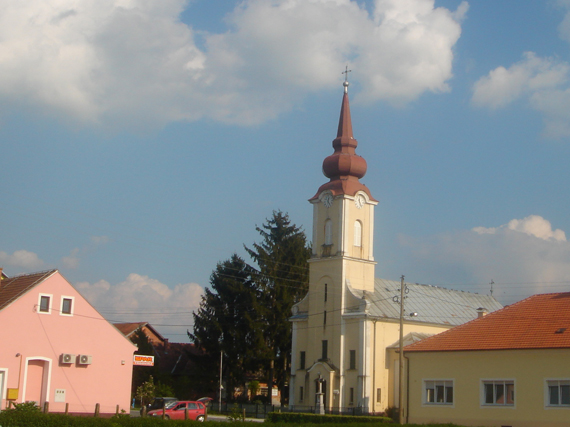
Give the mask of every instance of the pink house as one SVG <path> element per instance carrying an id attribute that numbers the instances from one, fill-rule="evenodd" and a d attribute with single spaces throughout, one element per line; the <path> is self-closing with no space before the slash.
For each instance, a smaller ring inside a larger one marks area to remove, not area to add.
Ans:
<path id="1" fill-rule="evenodd" d="M 53 270 L 7 278 L 0 270 L 0 344 L 0 409 L 5 409 L 10 400 L 16 402 L 35 401 L 42 407 L 49 401 L 49 412 L 66 412 L 66 406 L 69 413 L 94 413 L 97 403 L 101 414 L 114 414 L 117 409 L 129 411 L 134 351 L 136 347 L 94 309 L 57 270 Z"/>

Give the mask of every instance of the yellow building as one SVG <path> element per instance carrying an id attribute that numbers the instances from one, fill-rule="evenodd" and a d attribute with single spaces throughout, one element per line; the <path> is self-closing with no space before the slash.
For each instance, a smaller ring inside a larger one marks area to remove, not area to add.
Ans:
<path id="1" fill-rule="evenodd" d="M 345 83 L 337 136 L 333 141 L 334 152 L 323 161 L 323 172 L 329 181 L 321 186 L 309 202 L 313 205 L 312 255 L 310 262 L 310 280 L 308 293 L 302 301 L 293 307 L 292 325 L 293 331 L 289 405 L 292 410 L 314 411 L 318 392 L 321 385 L 325 411 L 348 413 L 378 413 L 398 405 L 398 358 L 394 346 L 398 347 L 400 312 L 399 298 L 401 285 L 399 281 L 375 279 L 375 262 L 373 254 L 374 209 L 378 202 L 360 179 L 366 174 L 367 162 L 355 153 L 357 142 L 353 135 L 348 96 L 348 82 Z M 493 311 L 502 307 L 494 298 L 430 286 L 406 283 L 404 334 L 409 342 L 438 333 L 477 317 L 477 309 L 481 307 Z"/>
<path id="2" fill-rule="evenodd" d="M 473 426 L 544 427 L 570 426 L 570 293 L 536 295 L 463 325 L 406 347 L 404 353 L 408 361 L 408 370 L 407 421 L 411 423 L 450 423 Z"/>

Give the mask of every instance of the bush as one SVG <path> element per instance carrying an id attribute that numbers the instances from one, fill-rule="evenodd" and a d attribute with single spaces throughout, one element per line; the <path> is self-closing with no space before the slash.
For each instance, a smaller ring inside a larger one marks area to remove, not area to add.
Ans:
<path id="1" fill-rule="evenodd" d="M 14 408 L 7 409 L 10 411 L 21 412 L 40 412 L 41 410 L 39 406 L 37 406 L 35 402 L 31 401 L 30 402 L 16 403 L 14 403 Z"/>
<path id="2" fill-rule="evenodd" d="M 96 418 L 92 416 L 84 416 L 86 417 L 57 414 L 45 414 L 41 412 L 17 412 L 12 410 L 0 412 L 0 426 L 7 427 L 112 427 L 187 427 L 199 424 L 195 421 L 173 420 L 163 420 L 159 417 L 129 418 L 131 417 L 105 418 Z"/>
<path id="3" fill-rule="evenodd" d="M 271 404 L 271 397 L 266 395 L 258 395 L 260 394 L 256 395 L 252 398 L 252 402 L 258 404 L 264 404 L 266 405 Z"/>
<path id="4" fill-rule="evenodd" d="M 325 423 L 329 424 L 364 423 L 390 423 L 394 422 L 390 418 L 374 416 L 360 416 L 338 415 L 324 415 L 305 413 L 288 413 L 272 412 L 267 414 L 266 422 L 277 423 L 290 423 L 301 424 L 305 423 L 316 424 L 321 424 Z"/>
<path id="5" fill-rule="evenodd" d="M 228 421 L 235 422 L 239 421 L 243 421 L 243 412 L 237 404 L 234 404 L 231 409 L 230 413 L 228 415 Z"/>

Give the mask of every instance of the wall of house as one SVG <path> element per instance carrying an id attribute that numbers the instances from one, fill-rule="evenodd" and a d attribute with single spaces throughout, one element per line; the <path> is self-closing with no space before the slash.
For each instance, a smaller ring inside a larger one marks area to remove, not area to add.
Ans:
<path id="1" fill-rule="evenodd" d="M 431 422 L 448 423 L 471 426 L 551 427 L 568 426 L 570 418 L 570 406 L 562 407 L 553 407 L 548 405 L 546 380 L 551 379 L 570 379 L 570 372 L 568 362 L 570 358 L 570 349 L 553 349 L 549 350 L 518 350 L 461 352 L 405 353 L 409 358 L 409 422 L 418 424 Z M 482 380 L 512 380 L 514 384 L 514 404 L 507 406 L 492 406 L 483 404 Z M 425 379 L 444 379 L 453 381 L 453 404 L 425 404 L 424 383 Z"/>
<path id="2" fill-rule="evenodd" d="M 0 354 L 0 364 L 1 410 L 7 407 L 7 388 L 19 389 L 18 402 L 33 400 L 42 405 L 48 400 L 50 412 L 63 412 L 68 402 L 70 412 L 94 413 L 96 402 L 100 404 L 100 413 L 115 413 L 116 405 L 129 412 L 134 345 L 100 315 L 59 273 L 55 273 L 0 312 L 0 324 L 12 326 L 0 328 L 0 340 L 2 347 Z M 91 364 L 83 365 L 77 363 L 63 364 L 60 359 L 62 353 L 91 356 Z M 38 309 L 40 294 L 50 296 L 50 313 L 41 313 Z M 66 315 L 61 313 L 62 296 L 72 299 L 72 315 Z"/>

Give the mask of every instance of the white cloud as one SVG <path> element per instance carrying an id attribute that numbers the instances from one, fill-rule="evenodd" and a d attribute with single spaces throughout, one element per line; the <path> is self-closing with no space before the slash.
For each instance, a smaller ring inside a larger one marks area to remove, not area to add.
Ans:
<path id="1" fill-rule="evenodd" d="M 565 232 L 559 229 L 553 230 L 550 222 L 539 215 L 531 215 L 521 220 L 517 219 L 511 220 L 508 224 L 495 228 L 476 227 L 472 230 L 479 234 L 496 234 L 496 233 L 506 229 L 524 233 L 544 240 L 548 240 L 552 239 L 558 241 L 566 241 Z"/>
<path id="2" fill-rule="evenodd" d="M 79 248 L 74 248 L 70 253 L 70 255 L 62 258 L 62 263 L 65 268 L 74 269 L 78 267 L 80 262 L 79 255 L 80 252 Z"/>
<path id="3" fill-rule="evenodd" d="M 472 101 L 477 106 L 494 109 L 503 107 L 523 96 L 529 96 L 554 90 L 567 83 L 570 66 L 566 63 L 546 58 L 539 58 L 532 52 L 526 52 L 522 61 L 518 62 L 507 69 L 501 66 L 492 71 L 486 76 L 481 78 L 475 83 Z"/>
<path id="4" fill-rule="evenodd" d="M 531 52 L 526 52 L 521 61 L 508 67 L 500 66 L 490 71 L 488 75 L 480 78 L 474 85 L 472 101 L 475 106 L 493 109 L 502 108 L 520 99 L 527 102 L 529 106 L 541 114 L 545 125 L 543 135 L 549 138 L 558 139 L 570 136 L 570 63 L 554 58 L 542 58 Z M 570 0 L 558 0 L 557 3 L 564 12 L 564 17 L 558 29 L 561 38 L 570 42 Z"/>
<path id="5" fill-rule="evenodd" d="M 108 236 L 91 236 L 90 241 L 96 245 L 100 245 L 108 243 L 110 240 Z"/>
<path id="6" fill-rule="evenodd" d="M 570 87 L 565 87 L 557 90 L 541 91 L 534 93 L 530 99 L 531 106 L 543 114 L 543 120 L 545 124 L 544 135 L 551 138 L 557 139 L 570 136 Z"/>
<path id="7" fill-rule="evenodd" d="M 173 340 L 187 341 L 186 330 L 192 328 L 193 322 L 192 311 L 198 308 L 204 288 L 195 283 L 179 284 L 171 288 L 155 279 L 132 273 L 123 282 L 113 285 L 104 280 L 91 284 L 84 282 L 77 283 L 75 287 L 104 317 L 111 321 L 138 322 L 148 322 L 154 325 L 164 335 L 173 334 Z M 181 326 L 163 326 L 165 325 L 183 325 Z"/>
<path id="8" fill-rule="evenodd" d="M 71 250 L 69 256 L 62 257 L 61 262 L 62 266 L 66 268 L 73 269 L 78 268 L 82 257 L 96 249 L 100 246 L 108 243 L 111 240 L 106 236 L 91 236 L 89 243 L 85 245 L 80 248 L 75 248 Z"/>
<path id="9" fill-rule="evenodd" d="M 490 290 L 490 281 L 494 279 L 494 295 L 504 304 L 510 303 L 535 293 L 568 291 L 570 284 L 570 244 L 566 239 L 564 231 L 557 229 L 553 229 L 549 221 L 537 215 L 533 215 L 522 219 L 514 219 L 502 226 L 491 228 L 477 227 L 472 230 L 420 238 L 401 236 L 400 242 L 411 258 L 414 272 L 411 274 L 421 280 L 423 275 L 428 275 L 441 283 L 465 282 L 467 277 L 473 284 L 462 288 L 466 290 L 488 294 Z"/>
<path id="10" fill-rule="evenodd" d="M 10 254 L 0 250 L 0 264 L 4 266 L 9 266 L 28 269 L 34 269 L 42 267 L 44 263 L 35 253 L 25 250 L 18 250 Z"/>
<path id="11" fill-rule="evenodd" d="M 558 28 L 560 38 L 566 41 L 570 42 L 570 13 L 567 12 L 570 10 L 570 0 L 558 0 L 557 3 L 561 9 L 566 10 L 565 15 L 561 23 Z"/>
<path id="12" fill-rule="evenodd" d="M 348 62 L 354 68 L 353 79 L 359 81 L 364 90 L 361 96 L 370 102 L 383 99 L 396 103 L 406 103 L 427 91 L 442 92 L 449 90 L 447 82 L 452 76 L 453 47 L 461 33 L 460 23 L 468 4 L 463 2 L 456 12 L 434 7 L 434 0 L 376 0 L 372 16 L 354 0 L 245 0 L 227 17 L 228 31 L 218 34 L 202 33 L 205 49 L 196 45 L 194 29 L 178 20 L 187 2 L 182 0 L 30 0 L 25 2 L 8 2 L 0 7 L 0 97 L 9 102 L 33 106 L 76 121 L 119 126 L 161 125 L 174 120 L 195 120 L 206 117 L 225 122 L 247 124 L 260 123 L 290 109 L 308 93 L 338 85 L 341 71 Z M 188 14 L 193 12 L 190 2 Z"/>

